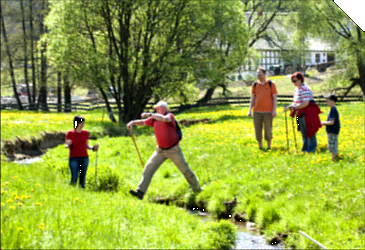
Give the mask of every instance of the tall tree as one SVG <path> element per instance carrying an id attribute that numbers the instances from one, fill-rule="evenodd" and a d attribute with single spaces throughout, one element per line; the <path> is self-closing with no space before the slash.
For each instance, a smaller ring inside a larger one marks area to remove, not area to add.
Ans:
<path id="1" fill-rule="evenodd" d="M 31 100 L 31 96 L 29 87 L 28 76 L 28 62 L 27 43 L 27 37 L 25 20 L 24 1 L 25 0 L 21 0 L 20 2 L 21 10 L 22 22 L 23 38 L 23 42 L 24 60 L 24 65 L 23 63 L 24 69 L 24 81 L 26 85 L 27 92 L 28 98 L 28 103 L 30 106 L 32 102 Z"/>
<path id="2" fill-rule="evenodd" d="M 79 81 L 87 79 L 96 87 L 107 92 L 110 86 L 119 111 L 119 122 L 125 122 L 137 118 L 151 99 L 155 97 L 164 98 L 180 94 L 194 84 L 194 69 L 197 65 L 194 60 L 199 55 L 216 61 L 204 67 L 212 72 L 222 71 L 220 65 L 234 65 L 235 59 L 244 58 L 246 50 L 247 34 L 241 2 L 215 2 L 181 0 L 177 1 L 132 1 L 102 0 L 100 1 L 82 1 L 74 2 L 62 1 L 52 2 L 51 12 L 46 21 L 50 31 L 44 38 L 49 44 L 48 54 L 53 65 L 57 65 L 63 68 L 70 68 L 70 75 Z M 219 29 L 212 14 L 225 21 Z M 220 57 L 227 50 L 234 56 L 225 58 Z M 218 38 L 221 45 L 216 45 L 212 38 Z M 217 55 L 220 59 L 214 59 L 213 54 Z M 218 13 L 223 9 L 225 13 Z"/>
<path id="3" fill-rule="evenodd" d="M 23 107 L 18 94 L 17 91 L 15 78 L 13 64 L 12 56 L 10 50 L 9 46 L 8 39 L 5 27 L 4 17 L 1 8 L 1 23 L 2 33 L 5 44 L 7 54 L 8 58 L 9 65 L 11 78 L 12 82 L 13 92 L 17 102 L 19 111 L 20 110 L 23 110 Z"/>
<path id="4" fill-rule="evenodd" d="M 316 1 L 310 0 L 305 4 L 301 1 L 296 1 L 296 6 L 297 12 L 293 13 L 292 23 L 296 23 L 299 29 L 309 34 L 310 36 L 319 38 L 332 44 L 332 47 L 336 48 L 336 56 L 338 60 L 337 66 L 342 67 L 345 71 L 340 73 L 338 77 L 343 80 L 347 78 L 347 81 L 339 81 L 346 84 L 349 80 L 352 82 L 346 91 L 345 96 L 355 86 L 359 86 L 365 96 L 365 35 L 363 31 L 331 0 Z"/>
<path id="5" fill-rule="evenodd" d="M 36 92 L 36 76 L 35 67 L 36 67 L 35 60 L 35 56 L 34 58 L 35 52 L 34 44 L 35 42 L 35 34 L 33 26 L 34 19 L 33 10 L 33 0 L 30 0 L 29 3 L 30 16 L 29 20 L 30 28 L 30 50 L 31 56 L 32 76 L 32 103 L 35 104 Z"/>
<path id="6" fill-rule="evenodd" d="M 249 35 L 248 39 L 246 40 L 247 48 L 252 51 L 254 46 L 258 41 L 263 40 L 269 42 L 275 46 L 284 50 L 285 50 L 281 45 L 286 38 L 286 34 L 281 28 L 281 20 L 279 17 L 281 13 L 286 12 L 292 8 L 290 1 L 282 0 L 273 1 L 271 0 L 240 0 L 243 3 L 242 8 L 246 16 Z M 252 59 L 251 57 L 245 57 L 237 60 L 235 65 L 221 65 L 224 69 L 218 79 L 212 83 L 211 80 L 205 95 L 197 102 L 202 104 L 208 102 L 212 97 L 216 88 L 221 87 L 223 88 L 223 92 L 227 91 L 227 84 L 229 81 L 225 74 L 235 71 L 244 64 L 251 63 Z M 230 57 L 232 52 L 226 47 L 221 47 L 221 59 Z M 226 28 L 225 24 L 218 27 Z M 217 24 L 224 22 L 217 20 Z M 238 36 L 245 34 L 237 34 Z M 249 53 L 253 55 L 253 52 Z"/>
<path id="7" fill-rule="evenodd" d="M 40 85 L 39 102 L 42 106 L 42 110 L 45 111 L 49 111 L 47 103 L 47 57 L 46 53 L 47 49 L 47 42 L 45 41 L 41 41 L 40 46 L 40 64 L 41 68 L 40 73 Z M 40 34 L 44 34 L 48 31 L 44 24 L 44 19 L 47 12 L 48 4 L 47 0 L 43 0 L 42 3 L 42 8 L 40 22 Z"/>

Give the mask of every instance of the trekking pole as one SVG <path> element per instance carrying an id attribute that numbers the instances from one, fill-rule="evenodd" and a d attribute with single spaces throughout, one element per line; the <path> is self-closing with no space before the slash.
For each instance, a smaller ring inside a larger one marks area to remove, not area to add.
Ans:
<path id="1" fill-rule="evenodd" d="M 97 189 L 97 163 L 98 151 L 96 151 L 95 167 L 95 192 Z"/>
<path id="2" fill-rule="evenodd" d="M 130 134 L 134 143 L 136 149 L 140 160 L 143 168 L 144 168 L 144 164 L 141 157 L 137 146 L 135 140 L 133 136 L 132 130 L 130 128 L 129 130 Z"/>
<path id="3" fill-rule="evenodd" d="M 286 134 L 287 147 L 287 151 L 289 151 L 289 146 L 288 131 L 287 116 L 287 111 L 285 111 L 285 120 Z"/>
<path id="4" fill-rule="evenodd" d="M 69 166 L 67 169 L 67 184 L 69 180 Z"/>
<path id="5" fill-rule="evenodd" d="M 293 116 L 292 121 L 293 133 L 295 144 L 295 148 L 297 154 L 298 150 L 297 152 L 297 146 L 296 137 L 294 123 L 294 118 Z"/>

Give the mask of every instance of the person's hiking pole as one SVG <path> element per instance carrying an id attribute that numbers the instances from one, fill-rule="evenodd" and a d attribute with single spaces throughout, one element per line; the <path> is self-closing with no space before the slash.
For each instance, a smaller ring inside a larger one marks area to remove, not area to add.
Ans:
<path id="1" fill-rule="evenodd" d="M 289 151 L 289 146 L 288 131 L 287 116 L 287 111 L 285 111 L 285 120 L 286 134 L 287 147 L 287 151 Z"/>
<path id="2" fill-rule="evenodd" d="M 95 166 L 95 192 L 97 189 L 97 163 L 98 151 L 96 151 Z"/>
<path id="3" fill-rule="evenodd" d="M 67 184 L 69 180 L 69 166 L 67 169 Z"/>
<path id="4" fill-rule="evenodd" d="M 294 119 L 295 115 L 292 119 L 293 134 L 295 143 L 295 149 L 297 153 L 298 151 L 297 150 L 297 146 L 296 137 L 294 123 Z"/>
<path id="5" fill-rule="evenodd" d="M 144 164 L 141 157 L 137 146 L 135 140 L 133 136 L 132 130 L 130 128 L 129 130 L 130 134 L 134 143 L 136 149 L 140 160 L 143 168 L 144 168 Z"/>

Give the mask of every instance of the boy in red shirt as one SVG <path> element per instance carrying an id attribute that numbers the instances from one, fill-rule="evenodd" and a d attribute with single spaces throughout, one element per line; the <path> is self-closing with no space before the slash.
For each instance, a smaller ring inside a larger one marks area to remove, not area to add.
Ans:
<path id="1" fill-rule="evenodd" d="M 127 124 L 127 129 L 132 129 L 133 125 L 140 126 L 150 126 L 154 128 L 156 139 L 158 145 L 155 151 L 148 161 L 144 169 L 142 179 L 137 188 L 137 190 L 130 190 L 131 194 L 142 200 L 144 195 L 145 194 L 155 172 L 166 159 L 170 159 L 179 169 L 184 175 L 186 179 L 189 183 L 193 191 L 200 191 L 200 185 L 198 180 L 193 171 L 190 169 L 188 164 L 185 159 L 179 144 L 179 138 L 176 129 L 175 119 L 173 114 L 167 112 L 168 110 L 168 106 L 166 102 L 161 101 L 152 107 L 156 109 L 156 113 L 142 113 L 140 117 L 148 119 L 142 120 L 133 120 Z"/>

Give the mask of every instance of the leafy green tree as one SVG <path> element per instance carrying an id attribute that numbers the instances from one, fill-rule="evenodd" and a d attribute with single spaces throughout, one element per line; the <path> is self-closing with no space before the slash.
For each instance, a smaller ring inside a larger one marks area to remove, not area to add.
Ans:
<path id="1" fill-rule="evenodd" d="M 307 36 L 319 38 L 331 44 L 336 50 L 336 61 L 337 67 L 346 69 L 345 71 L 340 73 L 340 78 L 352 81 L 352 83 L 348 88 L 345 95 L 355 86 L 359 85 L 364 95 L 365 95 L 365 34 L 333 1 L 329 0 L 316 1 L 313 0 L 309 1 L 295 1 L 297 12 L 293 13 L 292 21 L 302 33 L 307 33 Z"/>
<path id="2" fill-rule="evenodd" d="M 79 81 L 87 81 L 98 87 L 103 97 L 110 86 L 113 90 L 112 94 L 117 104 L 119 112 L 119 121 L 124 122 L 137 118 L 151 99 L 157 99 L 175 96 L 188 91 L 196 80 L 194 74 L 198 74 L 199 68 L 203 68 L 212 73 L 217 71 L 224 72 L 225 68 L 234 68 L 237 60 L 244 58 L 247 33 L 242 10 L 241 2 L 197 1 L 189 1 L 185 0 L 175 1 L 134 1 L 130 0 L 122 1 L 111 0 L 91 1 L 84 0 L 75 2 L 65 1 L 57 1 L 51 2 L 51 12 L 46 21 L 49 29 L 49 34 L 43 38 L 48 42 L 48 54 L 52 64 L 68 70 L 71 76 Z M 195 62 L 198 56 L 211 64 L 203 66 Z M 233 56 L 222 58 L 227 50 Z"/>

